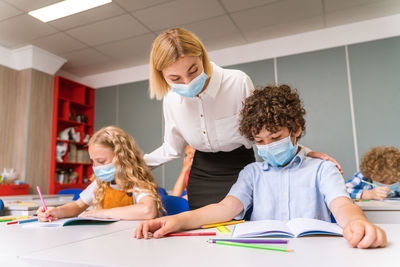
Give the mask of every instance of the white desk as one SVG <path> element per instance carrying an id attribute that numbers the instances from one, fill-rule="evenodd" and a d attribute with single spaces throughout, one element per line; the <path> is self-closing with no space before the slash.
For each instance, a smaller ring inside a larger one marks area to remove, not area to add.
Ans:
<path id="1" fill-rule="evenodd" d="M 70 244 L 116 232 L 127 229 L 131 229 L 136 226 L 136 222 L 126 221 L 119 221 L 119 222 L 103 225 L 86 225 L 55 228 L 23 228 L 23 224 L 6 225 L 6 223 L 0 223 L 0 259 L 4 257 L 15 258 L 35 252 L 58 247 L 63 245 Z"/>
<path id="2" fill-rule="evenodd" d="M 19 196 L 6 196 L 0 197 L 5 203 L 4 210 L 4 216 L 30 216 L 35 214 L 37 210 L 42 204 L 39 195 L 21 195 Z M 47 206 L 60 206 L 72 202 L 74 195 L 43 195 L 44 200 Z M 36 203 L 33 205 L 19 205 L 15 202 L 30 203 Z"/>
<path id="3" fill-rule="evenodd" d="M 116 231 L 110 231 L 101 235 L 89 234 L 84 237 L 86 230 L 73 227 L 67 227 L 61 231 L 52 229 L 41 229 L 31 233 L 18 234 L 19 239 L 30 236 L 32 244 L 24 245 L 19 258 L 15 259 L 13 263 L 23 266 L 87 266 L 169 266 L 173 267 L 222 266 L 236 267 L 253 266 L 308 266 L 312 267 L 349 266 L 355 267 L 382 266 L 395 266 L 399 262 L 400 240 L 400 225 L 384 224 L 380 225 L 387 233 L 389 241 L 388 247 L 384 249 L 363 250 L 350 248 L 346 240 L 340 237 L 304 237 L 290 240 L 286 246 L 296 251 L 290 253 L 210 244 L 205 241 L 211 237 L 172 237 L 160 239 L 138 240 L 132 237 L 137 222 L 119 222 L 111 226 L 121 229 L 127 226 L 124 230 Z M 6 239 L 1 238 L 3 247 L 7 249 L 5 240 L 14 240 L 13 236 L 9 235 Z M 99 231 L 101 226 L 97 226 L 88 232 Z M 33 244 L 37 249 L 30 249 Z M 75 238 L 71 236 L 77 236 L 82 238 Z M 124 227 L 119 225 L 125 223 Z M 203 232 L 211 229 L 204 229 Z"/>
<path id="4" fill-rule="evenodd" d="M 376 224 L 396 224 L 396 223 L 400 224 L 400 200 L 388 200 L 380 201 L 372 200 L 367 202 L 355 202 L 364 212 L 369 221 Z"/>

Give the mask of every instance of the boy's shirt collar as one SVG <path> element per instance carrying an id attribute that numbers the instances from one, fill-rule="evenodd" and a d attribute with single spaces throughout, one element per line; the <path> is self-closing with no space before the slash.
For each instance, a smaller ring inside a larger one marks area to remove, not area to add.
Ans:
<path id="1" fill-rule="evenodd" d="M 274 167 L 264 161 L 262 163 L 262 167 L 264 171 L 268 171 L 272 169 L 270 168 L 284 169 L 295 168 L 293 167 L 299 166 L 301 165 L 303 161 L 306 156 L 304 151 L 302 147 L 301 149 L 292 159 L 285 167 Z"/>

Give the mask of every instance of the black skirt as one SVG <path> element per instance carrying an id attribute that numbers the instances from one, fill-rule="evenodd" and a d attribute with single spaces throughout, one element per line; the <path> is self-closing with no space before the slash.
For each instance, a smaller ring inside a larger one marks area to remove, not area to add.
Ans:
<path id="1" fill-rule="evenodd" d="M 196 151 L 193 160 L 188 181 L 187 190 L 189 205 L 189 209 L 196 209 L 212 203 L 217 203 L 223 199 L 227 194 L 232 186 L 238 178 L 239 172 L 247 165 L 255 161 L 254 153 L 253 149 L 247 149 L 243 146 L 242 146 L 230 152 L 206 152 Z"/>

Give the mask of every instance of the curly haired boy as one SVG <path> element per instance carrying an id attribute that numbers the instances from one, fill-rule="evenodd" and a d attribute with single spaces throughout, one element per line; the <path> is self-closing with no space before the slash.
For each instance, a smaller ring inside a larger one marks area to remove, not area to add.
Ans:
<path id="1" fill-rule="evenodd" d="M 346 184 L 347 190 L 351 198 L 356 199 L 369 199 L 382 200 L 388 197 L 400 197 L 400 150 L 397 148 L 392 146 L 388 147 L 382 146 L 371 148 L 368 152 L 364 154 L 361 160 L 360 169 L 361 171 L 355 173 L 353 177 Z"/>
<path id="2" fill-rule="evenodd" d="M 228 221 L 235 219 L 242 219 L 247 211 L 252 207 L 253 209 L 250 220 L 288 220 L 296 218 L 309 218 L 330 221 L 330 211 L 343 229 L 343 235 L 352 247 L 364 248 L 375 247 L 384 247 L 386 243 L 386 234 L 382 229 L 368 222 L 360 208 L 351 202 L 348 196 L 343 178 L 339 171 L 332 162 L 306 156 L 303 149 L 296 143 L 305 130 L 305 111 L 297 91 L 286 85 L 268 86 L 262 89 L 254 91 L 252 95 L 245 100 L 241 111 L 240 130 L 243 135 L 254 141 L 258 148 L 258 153 L 265 161 L 248 164 L 240 173 L 238 180 L 232 187 L 229 193 L 221 202 L 203 207 L 199 209 L 153 220 L 142 222 L 136 229 L 135 238 L 149 237 L 148 231 L 154 232 L 153 237 L 158 238 L 170 232 L 199 228 L 206 224 Z"/>

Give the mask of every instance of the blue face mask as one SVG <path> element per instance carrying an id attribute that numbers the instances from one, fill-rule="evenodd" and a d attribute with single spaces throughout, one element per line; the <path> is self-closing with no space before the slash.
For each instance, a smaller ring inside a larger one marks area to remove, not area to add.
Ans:
<path id="1" fill-rule="evenodd" d="M 95 167 L 95 166 L 92 167 L 95 175 L 97 178 L 104 182 L 110 182 L 114 180 L 116 170 L 115 166 L 111 163 L 110 164 L 98 166 Z"/>
<path id="2" fill-rule="evenodd" d="M 195 78 L 188 84 L 183 84 L 167 83 L 171 86 L 172 91 L 184 97 L 194 98 L 202 89 L 208 77 L 203 71 L 200 75 Z"/>
<path id="3" fill-rule="evenodd" d="M 289 134 L 289 136 L 281 140 L 265 145 L 257 145 L 258 151 L 258 155 L 271 166 L 278 167 L 285 165 L 287 163 L 293 158 L 297 151 L 298 145 L 293 145 Z"/>

